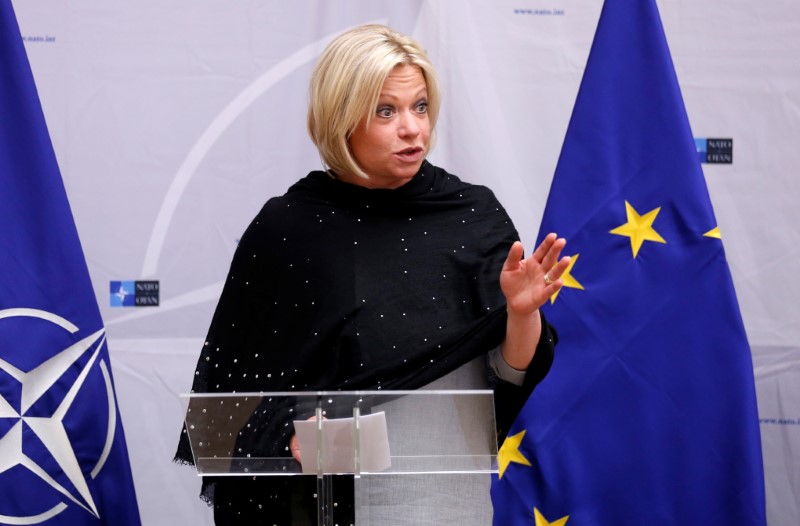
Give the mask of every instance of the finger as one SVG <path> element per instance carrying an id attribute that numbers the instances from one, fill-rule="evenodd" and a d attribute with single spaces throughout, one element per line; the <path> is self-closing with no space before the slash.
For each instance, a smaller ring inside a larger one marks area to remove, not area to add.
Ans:
<path id="1" fill-rule="evenodd" d="M 292 456 L 297 462 L 301 463 L 301 453 L 299 444 L 299 440 L 295 433 L 291 438 L 289 444 L 289 449 Z M 312 421 L 316 421 L 316 417 L 317 416 L 313 415 L 309 417 L 308 416 L 307 420 Z M 323 420 L 328 419 L 323 416 Z"/>
<path id="2" fill-rule="evenodd" d="M 541 262 L 542 266 L 546 269 L 552 269 L 556 264 L 560 255 L 566 244 L 566 240 L 563 238 L 559 238 L 554 240 L 548 249 Z"/>
<path id="3" fill-rule="evenodd" d="M 521 261 L 524 253 L 524 249 L 522 243 L 519 241 L 515 241 L 512 245 L 503 266 L 503 270 L 514 270 L 519 267 Z"/>
<path id="4" fill-rule="evenodd" d="M 544 239 L 531 256 L 536 262 L 541 264 L 545 256 L 548 252 L 553 243 L 557 237 L 555 233 L 549 233 Z"/>
<path id="5" fill-rule="evenodd" d="M 554 282 L 559 281 L 571 262 L 571 256 L 565 256 L 558 261 L 558 262 L 551 270 L 547 272 L 549 278 Z"/>
<path id="6" fill-rule="evenodd" d="M 289 448 L 293 458 L 298 462 L 301 462 L 301 454 L 299 445 L 299 441 L 296 435 L 293 435 L 289 443 Z"/>

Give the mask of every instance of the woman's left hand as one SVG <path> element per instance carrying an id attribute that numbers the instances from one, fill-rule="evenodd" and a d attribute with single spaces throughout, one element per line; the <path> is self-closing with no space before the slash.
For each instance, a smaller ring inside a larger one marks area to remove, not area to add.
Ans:
<path id="1" fill-rule="evenodd" d="M 535 312 L 554 294 L 558 291 L 563 284 L 560 278 L 569 265 L 571 259 L 567 256 L 559 258 L 560 254 L 566 244 L 566 240 L 562 238 L 557 238 L 556 234 L 550 232 L 529 258 L 523 259 L 524 251 L 522 243 L 518 241 L 512 245 L 500 275 L 500 283 L 501 289 L 506 298 L 508 312 L 519 315 L 529 315 Z"/>

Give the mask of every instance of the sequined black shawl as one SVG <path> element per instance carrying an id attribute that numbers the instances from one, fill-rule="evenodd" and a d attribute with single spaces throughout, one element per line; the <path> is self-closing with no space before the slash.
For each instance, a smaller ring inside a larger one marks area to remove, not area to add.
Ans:
<path id="1" fill-rule="evenodd" d="M 518 236 L 506 212 L 488 188 L 469 184 L 426 162 L 415 178 L 396 190 L 368 189 L 339 181 L 323 172 L 313 172 L 292 186 L 285 195 L 269 200 L 245 232 L 238 247 L 195 372 L 193 392 L 247 392 L 297 390 L 414 389 L 431 382 L 499 344 L 504 337 L 506 319 L 504 298 L 499 287 L 499 273 L 509 249 Z M 553 358 L 552 335 L 546 322 L 537 352 L 522 389 L 501 382 L 500 393 L 512 393 L 498 408 L 499 425 L 506 429 L 535 384 L 545 375 Z M 191 453 L 184 435 L 175 460 L 191 462 Z M 285 435 L 263 454 L 285 454 Z"/>

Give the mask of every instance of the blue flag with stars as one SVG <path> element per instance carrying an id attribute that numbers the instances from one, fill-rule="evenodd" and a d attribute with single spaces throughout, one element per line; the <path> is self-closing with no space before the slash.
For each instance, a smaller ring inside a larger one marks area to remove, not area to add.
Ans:
<path id="1" fill-rule="evenodd" d="M 752 361 L 728 266 L 655 0 L 606 0 L 602 12 L 547 202 L 539 238 L 552 231 L 567 239 L 566 254 L 572 257 L 562 288 L 543 309 L 560 334 L 553 369 L 527 402 L 499 453 L 500 478 L 494 481 L 495 525 L 650 525 L 655 524 L 766 525 L 764 483 Z"/>
<path id="2" fill-rule="evenodd" d="M 123 526 L 141 525 L 123 432 L 115 397 L 104 329 L 19 30 L 10 0 L 0 0 L 0 212 L 0 434 L 0 524 L 22 525 Z"/>

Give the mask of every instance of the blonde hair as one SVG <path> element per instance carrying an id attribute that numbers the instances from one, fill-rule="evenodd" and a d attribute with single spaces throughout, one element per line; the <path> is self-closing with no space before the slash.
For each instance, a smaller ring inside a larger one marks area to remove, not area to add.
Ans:
<path id="1" fill-rule="evenodd" d="M 426 82 L 428 118 L 433 132 L 439 112 L 441 97 L 434 69 L 421 45 L 411 38 L 383 25 L 369 24 L 353 28 L 334 39 L 322 53 L 313 71 L 310 82 L 307 121 L 308 132 L 319 152 L 323 165 L 340 174 L 351 174 L 364 178 L 368 178 L 353 156 L 348 141 L 354 129 L 365 117 L 368 126 L 377 106 L 381 90 L 386 79 L 395 67 L 401 65 L 411 65 L 419 68 Z"/>

